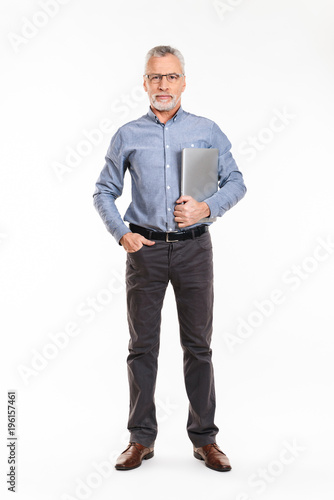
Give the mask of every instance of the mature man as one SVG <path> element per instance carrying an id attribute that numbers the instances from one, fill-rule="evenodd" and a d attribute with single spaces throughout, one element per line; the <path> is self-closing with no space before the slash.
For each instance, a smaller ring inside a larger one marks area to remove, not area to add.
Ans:
<path id="1" fill-rule="evenodd" d="M 144 86 L 150 101 L 150 109 L 146 115 L 123 126 L 113 136 L 106 157 L 106 163 L 96 184 L 94 203 L 108 230 L 127 252 L 126 274 L 128 323 L 130 332 L 129 353 L 127 360 L 130 391 L 130 408 L 128 426 L 130 433 L 130 444 L 117 460 L 116 470 L 129 470 L 140 466 L 143 459 L 153 458 L 157 427 L 154 397 L 158 359 L 161 313 L 165 292 L 170 280 L 175 293 L 182 346 L 184 353 L 184 376 L 189 405 L 187 428 L 188 435 L 193 444 L 195 458 L 205 461 L 206 466 L 217 471 L 231 470 L 229 460 L 216 443 L 218 428 L 214 423 L 215 403 L 214 379 L 210 345 L 212 332 L 213 292 L 212 246 L 208 228 L 211 222 L 199 223 L 202 218 L 221 216 L 244 196 L 246 190 L 242 176 L 230 152 L 231 145 L 228 139 L 213 121 L 185 112 L 181 106 L 181 96 L 186 86 L 183 55 L 171 46 L 158 46 L 148 52 L 145 65 Z M 219 189 L 214 195 L 200 202 L 188 196 L 180 196 L 180 172 L 181 150 L 187 147 L 219 149 Z M 116 199 L 122 194 L 125 170 L 130 172 L 132 183 L 132 200 L 124 217 L 129 227 L 124 222 L 115 204 Z"/>

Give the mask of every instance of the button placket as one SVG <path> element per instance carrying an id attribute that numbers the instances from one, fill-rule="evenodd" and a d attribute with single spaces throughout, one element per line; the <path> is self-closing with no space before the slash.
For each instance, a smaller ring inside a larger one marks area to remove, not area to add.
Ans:
<path id="1" fill-rule="evenodd" d="M 165 172 L 166 194 L 166 220 L 168 231 L 172 231 L 174 223 L 173 213 L 171 208 L 172 204 L 171 195 L 171 184 L 170 186 L 171 179 L 170 166 L 171 168 L 170 160 L 171 162 L 171 157 L 169 141 L 169 127 L 164 127 L 164 138 L 165 160 Z"/>

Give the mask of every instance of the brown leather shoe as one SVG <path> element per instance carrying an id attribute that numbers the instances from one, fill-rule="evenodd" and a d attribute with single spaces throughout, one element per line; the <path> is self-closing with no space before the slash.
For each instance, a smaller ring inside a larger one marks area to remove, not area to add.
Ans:
<path id="1" fill-rule="evenodd" d="M 154 455 L 154 449 L 146 447 L 140 444 L 132 441 L 123 453 L 118 457 L 115 467 L 118 470 L 129 470 L 134 469 L 140 466 L 143 459 L 146 460 L 152 458 Z"/>
<path id="2" fill-rule="evenodd" d="M 201 460 L 205 460 L 205 465 L 210 468 L 217 471 L 227 471 L 231 470 L 231 466 L 228 457 L 220 449 L 216 443 L 212 443 L 199 448 L 194 448 L 194 457 Z"/>

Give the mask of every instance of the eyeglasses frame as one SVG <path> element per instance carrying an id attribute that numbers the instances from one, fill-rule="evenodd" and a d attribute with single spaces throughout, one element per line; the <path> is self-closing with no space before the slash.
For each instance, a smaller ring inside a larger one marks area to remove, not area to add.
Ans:
<path id="1" fill-rule="evenodd" d="M 146 77 L 150 83 L 152 83 L 149 77 L 152 76 L 159 76 L 160 78 L 158 82 L 155 83 L 159 83 L 161 82 L 163 77 L 167 77 L 166 78 L 169 83 L 175 83 L 177 82 L 170 81 L 168 78 L 168 76 L 175 75 L 181 78 L 185 76 L 185 74 L 170 73 L 168 74 L 156 74 L 155 73 L 148 75 L 149 74 L 145 74 L 144 77 Z"/>

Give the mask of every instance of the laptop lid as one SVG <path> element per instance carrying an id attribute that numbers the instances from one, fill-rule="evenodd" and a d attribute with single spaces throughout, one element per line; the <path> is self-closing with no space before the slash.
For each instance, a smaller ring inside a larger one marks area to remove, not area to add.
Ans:
<path id="1" fill-rule="evenodd" d="M 201 201 L 213 195 L 218 189 L 218 158 L 219 150 L 215 148 L 184 148 L 182 151 L 181 176 L 181 195 L 185 195 L 192 196 L 196 201 Z M 212 222 L 216 220 L 216 218 L 208 217 L 200 220 L 199 222 Z"/>

